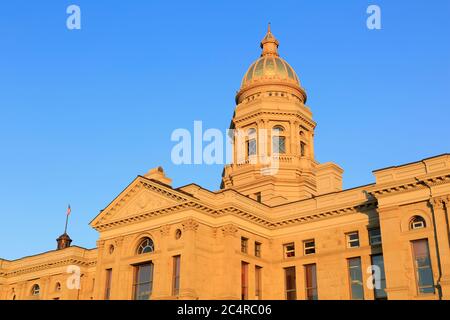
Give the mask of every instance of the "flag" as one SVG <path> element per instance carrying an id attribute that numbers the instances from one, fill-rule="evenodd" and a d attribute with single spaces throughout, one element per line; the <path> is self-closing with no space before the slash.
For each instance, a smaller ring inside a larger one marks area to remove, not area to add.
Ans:
<path id="1" fill-rule="evenodd" d="M 71 212 L 71 208 L 69 204 L 68 207 L 67 212 L 67 216 L 69 216 Z"/>

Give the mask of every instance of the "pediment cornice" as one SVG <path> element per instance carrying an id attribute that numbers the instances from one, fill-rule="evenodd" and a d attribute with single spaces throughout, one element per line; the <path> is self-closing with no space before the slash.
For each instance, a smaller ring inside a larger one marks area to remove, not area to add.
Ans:
<path id="1" fill-rule="evenodd" d="M 140 210 L 149 211 L 169 207 L 177 206 L 187 201 L 191 196 L 175 190 L 161 183 L 141 176 L 138 176 L 135 180 L 110 203 L 95 219 L 91 221 L 90 225 L 94 228 L 98 230 L 104 225 L 109 225 L 130 218 L 133 220 L 137 215 L 127 212 L 129 217 L 119 217 L 117 216 L 119 212 L 125 210 L 126 206 L 133 200 L 136 202 L 135 207 Z M 154 198 L 141 193 L 145 190 L 154 193 Z M 142 196 L 139 198 L 139 193 Z"/>

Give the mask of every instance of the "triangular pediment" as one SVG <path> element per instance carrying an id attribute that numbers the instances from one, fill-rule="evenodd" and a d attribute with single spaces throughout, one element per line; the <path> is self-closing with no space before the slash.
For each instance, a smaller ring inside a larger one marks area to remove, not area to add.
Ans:
<path id="1" fill-rule="evenodd" d="M 168 186 L 159 183 L 142 177 L 138 177 L 107 206 L 90 224 L 93 227 L 114 222 L 119 221 L 145 213 L 165 208 L 174 206 L 183 202 L 187 201 L 186 196 L 182 195 Z"/>

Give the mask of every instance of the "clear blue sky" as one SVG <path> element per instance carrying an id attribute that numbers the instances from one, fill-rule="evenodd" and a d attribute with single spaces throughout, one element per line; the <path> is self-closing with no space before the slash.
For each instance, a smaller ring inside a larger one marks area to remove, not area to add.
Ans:
<path id="1" fill-rule="evenodd" d="M 172 131 L 177 128 L 192 129 L 194 120 L 202 120 L 205 128 L 227 129 L 234 109 L 234 97 L 246 68 L 260 55 L 259 42 L 265 33 L 267 22 L 271 22 L 273 32 L 280 42 L 280 53 L 296 70 L 309 96 L 308 103 L 318 124 L 315 137 L 316 156 L 319 162 L 333 161 L 345 168 L 344 187 L 348 188 L 373 182 L 372 170 L 414 161 L 450 151 L 450 40 L 450 2 L 446 0 L 383 1 L 379 0 L 313 1 L 85 1 L 16 1 L 2 2 L 0 19 L 0 257 L 12 259 L 54 249 L 56 237 L 63 232 L 67 203 L 72 205 L 69 233 L 77 246 L 94 247 L 98 234 L 87 225 L 132 179 L 151 168 L 162 165 L 176 187 L 194 182 L 210 189 L 218 190 L 222 166 L 174 166 L 170 159 Z M 366 27 L 366 9 L 369 4 L 378 4 L 382 10 L 382 31 L 369 31 Z M 81 7 L 82 30 L 70 31 L 66 28 L 66 7 L 74 3 Z"/>

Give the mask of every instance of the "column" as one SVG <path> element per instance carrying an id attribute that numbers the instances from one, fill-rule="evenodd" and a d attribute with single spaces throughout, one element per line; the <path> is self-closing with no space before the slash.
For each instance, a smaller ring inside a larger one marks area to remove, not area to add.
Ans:
<path id="1" fill-rule="evenodd" d="M 114 252 L 116 252 L 114 264 L 112 270 L 111 289 L 110 299 L 113 300 L 122 299 L 126 299 L 126 297 L 123 297 L 123 292 L 120 288 L 121 279 L 122 275 L 121 268 L 121 259 L 123 252 L 122 252 L 124 236 L 120 236 L 114 240 Z"/>
<path id="2" fill-rule="evenodd" d="M 299 135 L 297 131 L 298 126 L 298 122 L 296 121 L 291 120 L 289 121 L 290 127 L 290 135 L 289 139 L 290 143 L 290 150 L 287 150 L 289 154 L 294 155 L 294 156 L 299 155 L 299 146 L 300 144 L 299 139 Z"/>
<path id="3" fill-rule="evenodd" d="M 180 288 L 179 299 L 197 299 L 198 295 L 196 291 L 197 277 L 197 273 L 196 266 L 197 262 L 196 255 L 196 233 L 199 226 L 198 222 L 191 218 L 182 223 L 183 230 L 183 234 L 185 246 L 181 256 L 180 277 Z"/>
<path id="4" fill-rule="evenodd" d="M 172 273 L 173 269 L 171 264 L 172 260 L 168 252 L 168 238 L 170 234 L 170 225 L 165 225 L 160 228 L 160 233 L 159 246 L 160 254 L 158 260 L 155 265 L 154 286 L 152 295 L 152 299 L 170 299 L 172 296 Z"/>
<path id="5" fill-rule="evenodd" d="M 235 252 L 240 249 L 240 240 L 237 234 L 238 229 L 234 224 L 229 224 L 221 227 L 222 235 L 222 245 L 223 249 L 222 258 L 222 274 L 220 275 L 221 279 L 217 282 L 221 284 L 220 299 L 241 299 L 241 261 L 235 258 L 237 257 Z"/>
<path id="6" fill-rule="evenodd" d="M 435 221 L 436 229 L 436 236 L 437 242 L 439 249 L 439 253 L 441 268 L 442 276 L 440 280 L 442 291 L 443 299 L 448 300 L 450 299 L 450 257 L 449 238 L 448 229 L 447 214 L 444 205 L 444 199 L 440 198 L 432 198 L 430 203 L 434 212 Z"/>
<path id="7" fill-rule="evenodd" d="M 409 292 L 410 291 L 408 279 L 415 279 L 413 265 L 409 263 L 405 263 L 409 259 L 407 247 L 405 251 L 405 245 L 409 245 L 409 243 L 403 242 L 400 238 L 400 212 L 401 208 L 397 206 L 393 206 L 391 207 L 379 209 L 379 215 L 381 234 L 383 241 L 382 245 L 386 279 L 386 290 L 389 300 L 402 300 L 411 298 Z"/>
<path id="8" fill-rule="evenodd" d="M 104 249 L 105 241 L 103 240 L 98 240 L 97 242 L 98 254 L 96 270 L 95 277 L 95 282 L 94 291 L 93 295 L 95 300 L 103 300 L 103 285 L 101 280 L 102 272 L 102 264 Z"/>

